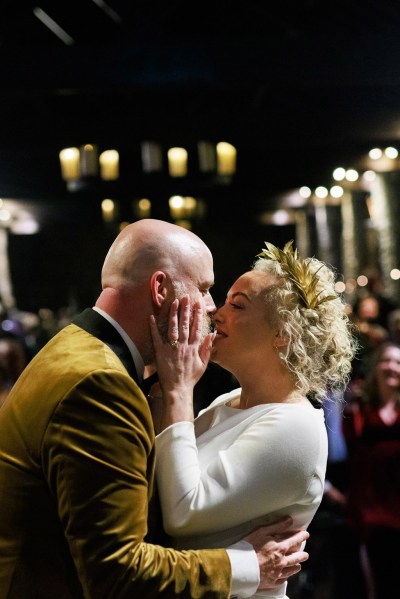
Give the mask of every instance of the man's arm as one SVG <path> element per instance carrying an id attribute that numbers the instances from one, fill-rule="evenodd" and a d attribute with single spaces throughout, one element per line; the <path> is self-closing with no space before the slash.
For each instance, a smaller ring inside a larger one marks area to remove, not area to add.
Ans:
<path id="1" fill-rule="evenodd" d="M 148 494 L 151 489 L 154 454 L 154 436 L 150 412 L 139 390 L 125 372 L 109 368 L 95 371 L 84 377 L 65 394 L 47 427 L 42 449 L 44 472 L 53 496 L 57 498 L 60 521 L 79 580 L 85 594 L 94 598 L 115 597 L 122 599 L 136 597 L 156 598 L 161 594 L 167 598 L 209 597 L 215 599 L 227 599 L 230 593 L 231 571 L 229 559 L 225 549 L 179 552 L 143 541 L 147 533 Z"/>

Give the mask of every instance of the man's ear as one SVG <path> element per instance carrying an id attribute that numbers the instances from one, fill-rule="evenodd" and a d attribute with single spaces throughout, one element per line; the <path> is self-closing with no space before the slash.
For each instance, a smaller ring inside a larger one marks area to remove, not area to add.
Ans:
<path id="1" fill-rule="evenodd" d="M 150 281 L 150 285 L 152 298 L 153 303 L 159 308 L 161 308 L 163 304 L 167 294 L 166 281 L 166 274 L 161 271 L 157 271 L 153 273 Z"/>

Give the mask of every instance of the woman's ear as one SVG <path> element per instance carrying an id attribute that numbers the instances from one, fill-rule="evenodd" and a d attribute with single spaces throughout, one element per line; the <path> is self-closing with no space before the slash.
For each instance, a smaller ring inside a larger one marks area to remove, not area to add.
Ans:
<path id="1" fill-rule="evenodd" d="M 280 331 L 278 331 L 275 335 L 274 346 L 275 348 L 282 347 L 287 345 L 288 341 L 287 337 Z"/>
<path id="2" fill-rule="evenodd" d="M 164 302 L 167 295 L 166 278 L 167 278 L 165 273 L 161 271 L 156 271 L 152 276 L 150 281 L 150 285 L 152 298 L 153 303 L 159 308 L 161 308 Z"/>

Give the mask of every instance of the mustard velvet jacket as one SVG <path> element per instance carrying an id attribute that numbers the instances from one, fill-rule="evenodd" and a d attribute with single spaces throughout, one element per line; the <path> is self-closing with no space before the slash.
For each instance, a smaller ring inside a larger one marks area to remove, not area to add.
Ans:
<path id="1" fill-rule="evenodd" d="M 147 543 L 149 502 L 153 491 L 155 440 L 151 416 L 146 399 L 139 387 L 132 357 L 121 337 L 109 323 L 94 310 L 88 309 L 47 343 L 28 365 L 0 410 L 0 599 L 143 599 L 155 597 L 229 598 L 231 575 L 229 557 L 224 549 L 180 552 Z"/>

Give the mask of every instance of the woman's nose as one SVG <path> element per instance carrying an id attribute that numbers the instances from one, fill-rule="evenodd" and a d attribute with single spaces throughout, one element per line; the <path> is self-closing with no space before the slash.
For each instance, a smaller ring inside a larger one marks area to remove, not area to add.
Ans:
<path id="1" fill-rule="evenodd" d="M 213 319 L 216 323 L 216 321 L 220 321 L 221 319 L 222 310 L 222 306 L 221 306 L 217 308 L 213 316 Z"/>

